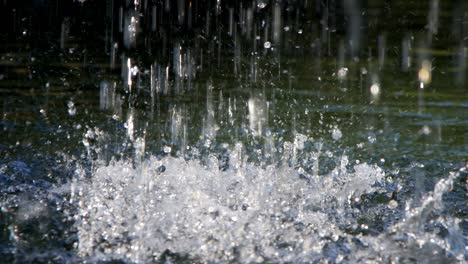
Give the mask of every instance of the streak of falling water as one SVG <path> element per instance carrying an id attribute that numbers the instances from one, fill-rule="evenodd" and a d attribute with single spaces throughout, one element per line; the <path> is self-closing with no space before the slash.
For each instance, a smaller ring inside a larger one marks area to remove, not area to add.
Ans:
<path id="1" fill-rule="evenodd" d="M 154 115 L 155 105 L 155 100 L 158 93 L 159 93 L 157 83 L 158 81 L 157 76 L 158 66 L 156 62 L 155 61 L 152 65 L 151 63 L 150 72 L 150 87 L 151 107 L 151 116 L 153 119 Z"/>
<path id="2" fill-rule="evenodd" d="M 118 43 L 116 42 L 112 45 L 111 50 L 110 67 L 111 69 L 115 69 L 116 65 L 116 58 L 118 50 Z"/>
<path id="3" fill-rule="evenodd" d="M 250 40 L 252 36 L 253 20 L 253 12 L 252 8 L 247 8 L 246 12 L 246 16 L 245 31 L 246 37 L 249 41 Z"/>
<path id="4" fill-rule="evenodd" d="M 164 9 L 165 7 L 165 12 L 169 13 L 171 10 L 171 0 L 165 0 Z"/>
<path id="5" fill-rule="evenodd" d="M 248 101 L 248 110 L 249 128 L 254 136 L 261 137 L 263 133 L 263 130 L 267 124 L 267 103 L 264 94 L 259 94 L 251 97 Z"/>
<path id="6" fill-rule="evenodd" d="M 146 141 L 144 135 L 145 137 L 146 132 L 144 130 L 143 135 L 143 137 L 139 137 L 135 139 L 134 145 L 136 160 L 136 166 L 138 173 L 137 173 L 141 178 L 139 179 L 140 183 L 141 184 L 145 184 L 145 178 L 147 177 L 144 177 L 146 173 L 143 173 L 143 167 L 142 165 L 144 158 L 146 147 Z"/>
<path id="7" fill-rule="evenodd" d="M 60 49 L 64 50 L 66 46 L 66 44 L 70 30 L 70 22 L 68 17 L 64 18 L 62 23 L 61 25 L 60 42 Z"/>
<path id="8" fill-rule="evenodd" d="M 157 7 L 155 4 L 152 8 L 151 17 L 151 29 L 154 33 L 157 29 Z"/>
<path id="9" fill-rule="evenodd" d="M 378 37 L 378 61 L 379 69 L 381 70 L 383 69 L 385 64 L 386 48 L 386 38 L 385 34 L 380 34 Z"/>
<path id="10" fill-rule="evenodd" d="M 126 69 L 125 73 L 126 73 L 125 79 L 128 90 L 131 94 L 132 90 L 132 83 L 133 85 L 132 76 L 132 65 L 131 58 L 127 58 Z"/>
<path id="11" fill-rule="evenodd" d="M 361 32 L 362 20 L 361 9 L 359 1 L 352 1 L 348 0 L 344 2 L 345 11 L 350 20 L 347 24 L 348 28 L 347 30 L 349 45 L 350 47 L 351 57 L 354 58 L 359 56 L 361 37 Z"/>
<path id="12" fill-rule="evenodd" d="M 439 21 L 439 0 L 431 0 L 430 5 L 430 9 L 428 15 L 428 26 L 429 41 L 432 41 L 432 37 L 433 35 L 437 35 L 438 31 Z"/>
<path id="13" fill-rule="evenodd" d="M 128 82 L 128 72 L 127 59 L 128 59 L 124 53 L 122 53 L 120 57 L 121 61 L 121 66 L 120 64 L 121 70 L 121 76 L 120 76 L 124 84 L 127 84 Z"/>
<path id="14" fill-rule="evenodd" d="M 233 35 L 234 29 L 234 10 L 233 8 L 229 8 L 228 10 L 229 14 L 229 20 L 228 33 L 231 37 Z"/>
<path id="15" fill-rule="evenodd" d="M 193 14 L 192 7 L 192 1 L 189 1 L 189 4 L 187 12 L 187 25 L 188 29 L 191 29 L 192 27 L 192 21 L 193 17 L 192 12 Z"/>
<path id="16" fill-rule="evenodd" d="M 159 74 L 159 68 L 160 68 L 156 61 L 151 65 L 150 70 L 150 92 L 151 98 L 153 98 L 160 92 L 159 79 L 158 72 Z"/>
<path id="17" fill-rule="evenodd" d="M 460 85 L 464 85 L 465 83 L 466 74 L 467 68 L 467 50 L 463 44 L 464 43 L 461 43 L 458 48 L 455 57 L 457 68 L 455 72 L 455 79 L 457 84 Z"/>
<path id="18" fill-rule="evenodd" d="M 206 11 L 205 24 L 205 35 L 206 37 L 210 36 L 211 20 L 211 18 L 209 10 Z M 166 0 L 168 1 L 170 0 Z"/>
<path id="19" fill-rule="evenodd" d="M 320 24 L 321 24 L 321 34 L 320 39 L 321 43 L 330 43 L 330 37 L 329 18 L 329 7 L 328 2 L 327 0 L 327 4 L 323 7 L 322 8 Z M 329 44 L 327 47 L 327 54 L 329 54 L 331 53 L 331 49 Z M 319 6 L 321 5 L 319 4 L 318 4 Z"/>
<path id="20" fill-rule="evenodd" d="M 119 32 L 122 33 L 124 29 L 124 10 L 122 6 L 120 6 L 119 9 Z"/>
<path id="21" fill-rule="evenodd" d="M 161 69 L 163 81 L 161 81 L 161 84 L 163 84 L 162 90 L 164 95 L 168 95 L 170 91 L 169 80 L 169 67 L 170 67 L 169 65 L 164 68 L 160 68 Z M 163 70 L 164 69 L 164 72 Z"/>
<path id="22" fill-rule="evenodd" d="M 322 63 L 321 59 L 322 55 L 322 45 L 319 38 L 316 38 L 312 44 L 313 49 L 313 53 L 312 54 L 314 55 L 312 59 L 313 60 L 313 64 L 312 65 L 314 74 L 317 76 L 318 80 L 321 80 L 322 70 Z"/>
<path id="23" fill-rule="evenodd" d="M 276 3 L 274 8 L 273 19 L 273 28 L 272 30 L 273 40 L 277 47 L 278 46 L 281 40 L 282 25 L 282 21 L 281 9 L 279 3 Z"/>
<path id="24" fill-rule="evenodd" d="M 171 115 L 170 125 L 171 124 L 170 130 L 171 134 L 171 142 L 174 146 L 178 146 L 180 151 L 181 156 L 183 157 L 187 148 L 187 108 L 178 106 L 173 106 L 170 111 Z"/>
<path id="25" fill-rule="evenodd" d="M 101 81 L 100 84 L 100 109 L 103 110 L 109 110 L 114 108 L 115 104 L 115 85 L 114 85 L 108 81 Z"/>
<path id="26" fill-rule="evenodd" d="M 241 45 L 240 38 L 238 35 L 237 30 L 235 30 L 234 33 L 234 59 L 233 57 L 234 65 L 234 74 L 235 76 L 239 76 L 241 73 L 241 56 L 242 54 L 241 49 Z"/>
<path id="27" fill-rule="evenodd" d="M 182 53 L 182 49 L 181 44 L 177 43 L 174 45 L 173 52 L 173 58 L 172 62 L 174 75 L 175 79 L 175 91 L 176 93 L 180 92 L 181 88 L 181 79 L 183 75 L 183 70 Z"/>
<path id="28" fill-rule="evenodd" d="M 135 110 L 132 108 L 131 108 L 128 114 L 127 120 L 125 124 L 125 128 L 127 129 L 127 134 L 128 138 L 132 141 L 134 141 L 135 137 L 134 138 L 135 128 Z"/>
<path id="29" fill-rule="evenodd" d="M 183 114 L 184 112 L 182 108 L 178 106 L 173 106 L 170 111 L 170 120 L 171 128 L 170 126 L 171 139 L 171 143 L 174 145 L 179 145 L 180 147 L 181 140 L 180 140 L 183 136 L 183 132 L 184 122 L 183 118 L 184 116 Z"/>
<path id="30" fill-rule="evenodd" d="M 215 111 L 213 99 L 213 90 L 214 88 L 211 82 L 207 84 L 206 107 L 206 115 L 204 119 L 203 127 L 202 136 L 205 140 L 205 143 L 207 147 L 209 147 L 214 139 L 215 139 L 218 128 L 215 117 Z"/>
<path id="31" fill-rule="evenodd" d="M 253 83 L 257 82 L 258 68 L 258 63 L 257 58 L 256 56 L 252 56 L 250 59 L 250 78 Z"/>
<path id="32" fill-rule="evenodd" d="M 338 47 L 338 52 L 336 64 L 337 66 L 336 74 L 339 81 L 340 79 L 341 84 L 344 85 L 344 83 L 342 82 L 346 81 L 349 69 L 346 67 L 345 66 L 345 46 L 343 41 L 340 41 Z"/>
<path id="33" fill-rule="evenodd" d="M 139 30 L 140 17 L 138 13 L 134 11 L 131 11 L 126 15 L 124 25 L 123 38 L 124 46 L 128 49 L 136 47 L 137 35 L 139 33 L 140 29 Z"/>
<path id="34" fill-rule="evenodd" d="M 216 0 L 216 10 L 215 8 L 216 14 L 215 12 L 216 16 L 220 15 L 222 10 L 221 7 L 221 0 Z"/>
<path id="35" fill-rule="evenodd" d="M 402 39 L 401 50 L 401 70 L 404 72 L 408 72 L 408 71 L 411 66 L 411 37 L 408 35 L 407 35 Z"/>
<path id="36" fill-rule="evenodd" d="M 323 143 L 321 142 L 319 142 L 315 144 L 317 149 L 317 151 L 315 154 L 314 152 L 312 157 L 313 163 L 313 168 L 312 175 L 316 178 L 320 177 L 319 176 L 319 160 L 321 155 Z"/>
<path id="37" fill-rule="evenodd" d="M 179 25 L 183 25 L 185 21 L 185 1 L 183 0 L 178 0 L 178 5 L 177 3 L 178 9 L 178 19 Z"/>
<path id="38" fill-rule="evenodd" d="M 345 67 L 345 46 L 343 41 L 341 39 L 338 46 L 337 63 L 338 70 Z"/>

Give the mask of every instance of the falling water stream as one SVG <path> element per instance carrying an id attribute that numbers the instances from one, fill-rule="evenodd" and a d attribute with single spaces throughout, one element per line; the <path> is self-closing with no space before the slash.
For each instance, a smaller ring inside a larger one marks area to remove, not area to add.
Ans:
<path id="1" fill-rule="evenodd" d="M 273 1 L 198 1 L 182 0 L 30 1 L 29 5 L 6 0 L 0 3 L 0 239 L 0 263 L 408 263 L 463 263 L 467 261 L 468 91 L 467 69 L 468 5 L 465 1 L 349 1 L 343 0 Z"/>

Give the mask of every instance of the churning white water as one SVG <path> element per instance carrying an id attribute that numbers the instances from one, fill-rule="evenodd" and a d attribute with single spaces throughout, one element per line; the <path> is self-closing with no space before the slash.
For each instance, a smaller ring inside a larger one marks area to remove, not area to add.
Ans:
<path id="1" fill-rule="evenodd" d="M 347 156 L 340 157 L 336 168 L 325 175 L 310 175 L 301 168 L 295 168 L 284 162 L 280 165 L 260 165 L 247 162 L 244 156 L 242 144 L 238 143 L 229 152 L 229 165 L 220 170 L 221 161 L 213 155 L 203 162 L 168 156 L 162 157 L 153 156 L 136 163 L 125 161 L 111 161 L 109 165 L 97 165 L 90 180 L 81 176 L 73 183 L 72 200 L 79 208 L 75 224 L 78 231 L 78 252 L 84 257 L 101 260 L 119 259 L 139 263 L 160 260 L 164 254 L 173 253 L 190 262 L 225 262 L 232 261 L 246 263 L 271 261 L 300 263 L 328 260 L 335 263 L 396 261 L 403 259 L 423 258 L 429 263 L 433 261 L 462 261 L 465 248 L 457 219 L 438 216 L 437 212 L 443 210 L 442 195 L 450 189 L 459 172 L 453 173 L 436 184 L 434 191 L 429 193 L 419 201 L 401 205 L 390 197 L 398 187 L 387 182 L 385 172 L 376 165 L 360 164 L 349 167 Z M 390 222 L 383 232 L 372 231 L 370 225 L 374 218 L 385 217 L 385 215 L 401 215 L 401 220 Z M 378 193 L 388 196 L 389 203 L 362 206 L 361 197 Z M 425 230 L 427 223 L 436 223 L 448 233 L 444 236 Z"/>

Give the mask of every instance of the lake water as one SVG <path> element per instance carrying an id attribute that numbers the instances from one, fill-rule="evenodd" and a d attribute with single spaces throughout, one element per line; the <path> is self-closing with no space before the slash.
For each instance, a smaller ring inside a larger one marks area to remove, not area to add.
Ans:
<path id="1" fill-rule="evenodd" d="M 467 68 L 468 4 L 463 1 L 268 1 L 264 0 L 231 2 L 219 1 L 32 1 L 29 5 L 7 0 L 0 4 L 1 26 L 0 71 L 0 263 L 194 263 L 261 263 L 265 262 L 320 263 L 462 263 L 467 261 L 468 91 Z"/>

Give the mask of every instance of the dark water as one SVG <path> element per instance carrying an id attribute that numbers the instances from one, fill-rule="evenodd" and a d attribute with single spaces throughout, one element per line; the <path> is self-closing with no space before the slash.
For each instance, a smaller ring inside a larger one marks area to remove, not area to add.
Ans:
<path id="1" fill-rule="evenodd" d="M 1 16 L 0 75 L 0 263 L 122 262 L 127 263 L 176 262 L 421 263 L 461 263 L 467 259 L 467 214 L 466 199 L 468 155 L 467 4 L 463 1 L 241 1 L 234 3 L 222 1 L 32 1 L 21 3 L 7 0 L 0 3 Z"/>

